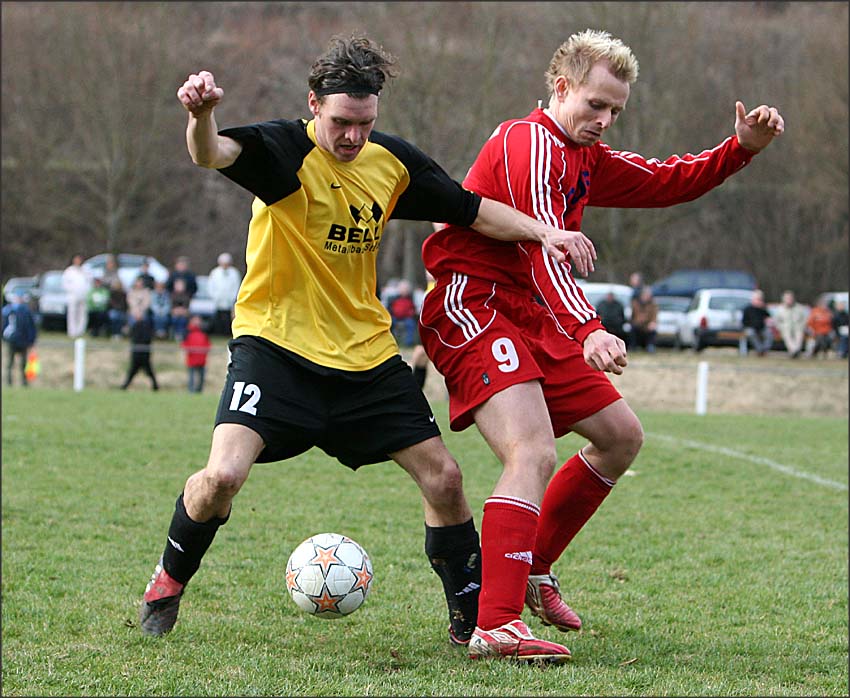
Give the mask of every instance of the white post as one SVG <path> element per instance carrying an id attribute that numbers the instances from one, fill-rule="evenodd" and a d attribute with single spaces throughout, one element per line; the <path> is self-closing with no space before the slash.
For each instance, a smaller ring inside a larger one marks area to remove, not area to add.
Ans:
<path id="1" fill-rule="evenodd" d="M 76 392 L 82 391 L 84 387 L 85 375 L 85 338 L 77 338 L 74 342 L 74 372 L 73 387 Z"/>
<path id="2" fill-rule="evenodd" d="M 708 383 L 708 377 L 709 365 L 707 361 L 700 361 L 698 365 L 696 393 L 696 398 L 695 413 L 698 415 L 705 415 L 707 411 Z"/>

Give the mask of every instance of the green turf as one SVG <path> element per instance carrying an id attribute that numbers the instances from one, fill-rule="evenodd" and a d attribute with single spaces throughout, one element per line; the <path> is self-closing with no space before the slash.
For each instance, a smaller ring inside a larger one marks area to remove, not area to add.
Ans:
<path id="1" fill-rule="evenodd" d="M 187 476 L 204 464 L 216 402 L 215 396 L 172 393 L 10 389 L 2 393 L 2 695 L 432 695 L 436 696 L 625 695 L 848 695 L 848 572 L 847 423 L 846 419 L 640 414 L 648 437 L 632 469 L 556 566 L 566 598 L 583 616 L 585 630 L 565 636 L 525 616 L 538 636 L 567 643 L 575 657 L 569 665 L 544 669 L 499 662 L 472 662 L 446 641 L 447 620 L 439 585 L 423 554 L 423 526 L 417 488 L 394 464 L 369 466 L 355 474 L 316 450 L 287 463 L 256 466 L 186 595 L 176 630 L 165 639 L 141 638 L 137 625 L 138 601 L 162 547 L 176 496 Z M 355 614 L 342 620 L 319 620 L 300 613 L 284 590 L 284 566 L 291 550 L 305 537 L 323 531 L 343 532 L 363 544 L 373 559 L 376 578 L 369 601 Z M 455 435 L 444 428 L 448 445 L 463 466 L 467 493 L 480 528 L 480 508 L 499 474 L 498 464 L 474 429 Z M 559 441 L 561 457 L 568 458 L 582 442 L 572 435 Z M 436 404 L 437 421 L 446 425 L 446 405 Z"/>

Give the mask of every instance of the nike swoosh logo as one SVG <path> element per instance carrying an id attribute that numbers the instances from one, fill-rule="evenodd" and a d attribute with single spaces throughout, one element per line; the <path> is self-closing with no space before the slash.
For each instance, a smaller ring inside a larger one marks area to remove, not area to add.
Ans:
<path id="1" fill-rule="evenodd" d="M 181 545 L 175 541 L 169 536 L 167 538 L 170 544 L 176 549 L 181 552 L 185 552 Z"/>
<path id="2" fill-rule="evenodd" d="M 330 186 L 331 189 L 338 189 L 342 188 L 341 185 L 333 183 L 331 183 Z"/>
<path id="3" fill-rule="evenodd" d="M 429 422 L 433 423 L 435 422 L 435 418 L 432 414 L 429 418 Z"/>

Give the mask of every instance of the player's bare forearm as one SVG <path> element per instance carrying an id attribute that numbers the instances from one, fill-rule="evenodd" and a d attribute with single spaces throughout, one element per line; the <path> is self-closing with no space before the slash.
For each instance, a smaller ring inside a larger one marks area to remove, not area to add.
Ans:
<path id="1" fill-rule="evenodd" d="M 217 135 L 218 128 L 214 117 L 211 111 L 197 118 L 190 113 L 186 133 L 187 147 L 194 163 L 202 167 L 219 169 L 233 164 L 242 150 L 241 144 L 233 139 Z"/>
<path id="2" fill-rule="evenodd" d="M 241 145 L 235 140 L 219 136 L 217 124 L 213 113 L 215 107 L 223 100 L 224 90 L 216 85 L 214 76 L 208 71 L 201 70 L 198 74 L 191 74 L 177 92 L 178 100 L 189 113 L 186 135 L 187 147 L 194 163 L 201 166 L 211 168 L 222 168 L 233 164 L 241 151 Z"/>
<path id="3" fill-rule="evenodd" d="M 212 167 L 218 154 L 217 131 L 216 121 L 211 110 L 199 117 L 189 113 L 186 134 L 187 147 L 194 163 L 204 167 Z"/>
<path id="4" fill-rule="evenodd" d="M 550 255 L 560 262 L 566 261 L 567 254 L 578 273 L 585 276 L 594 270 L 593 261 L 597 258 L 594 244 L 581 231 L 567 231 L 552 227 L 517 210 L 498 201 L 482 198 L 477 219 L 472 223 L 472 228 L 486 236 L 505 241 L 532 241 L 541 243 Z"/>

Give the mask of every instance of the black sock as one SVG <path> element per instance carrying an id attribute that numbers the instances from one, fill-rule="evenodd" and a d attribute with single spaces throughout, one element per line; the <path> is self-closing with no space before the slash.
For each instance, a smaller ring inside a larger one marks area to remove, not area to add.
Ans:
<path id="1" fill-rule="evenodd" d="M 423 389 L 425 384 L 427 372 L 427 367 L 413 367 L 413 374 L 416 381 L 420 388 Z"/>
<path id="2" fill-rule="evenodd" d="M 208 522 L 200 523 L 194 521 L 188 516 L 183 501 L 183 493 L 176 500 L 175 511 L 170 526 L 163 556 L 163 567 L 172 578 L 185 585 L 199 568 L 203 557 L 213 540 L 218 528 L 228 520 L 229 516 L 223 518 L 215 517 Z"/>
<path id="3" fill-rule="evenodd" d="M 474 629 L 477 621 L 478 601 L 481 583 L 481 551 L 478 533 L 475 528 L 474 521 L 471 519 L 463 524 L 441 527 L 431 527 L 426 524 L 425 550 L 433 569 L 441 579 L 446 597 L 452 629 L 456 637 L 467 640 Z"/>

